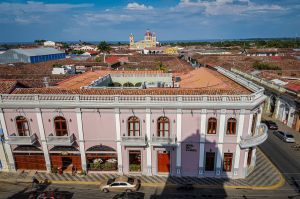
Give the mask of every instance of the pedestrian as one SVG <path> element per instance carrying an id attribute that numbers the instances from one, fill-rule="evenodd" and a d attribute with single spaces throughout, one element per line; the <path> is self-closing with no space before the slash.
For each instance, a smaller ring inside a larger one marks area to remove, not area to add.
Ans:
<path id="1" fill-rule="evenodd" d="M 32 178 L 32 187 L 34 187 L 39 184 L 39 182 L 34 175 Z"/>

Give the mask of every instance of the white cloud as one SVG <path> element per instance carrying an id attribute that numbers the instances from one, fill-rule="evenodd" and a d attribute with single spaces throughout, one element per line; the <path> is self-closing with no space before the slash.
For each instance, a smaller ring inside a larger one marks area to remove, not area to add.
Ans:
<path id="1" fill-rule="evenodd" d="M 257 4 L 253 2 L 250 0 L 214 0 L 210 1 L 206 0 L 199 0 L 195 1 L 187 0 L 181 0 L 177 7 L 174 9 L 198 9 L 202 10 L 204 14 L 209 15 L 237 15 L 253 13 L 264 12 L 268 12 L 281 11 L 285 10 L 284 8 L 278 5 L 272 4 Z"/>
<path id="2" fill-rule="evenodd" d="M 144 4 L 139 4 L 135 2 L 131 3 L 128 3 L 126 7 L 126 9 L 131 10 L 138 10 L 143 11 L 147 10 L 151 10 L 154 8 L 151 6 L 147 6 Z"/>
<path id="3" fill-rule="evenodd" d="M 19 12 L 45 12 L 60 12 L 72 9 L 85 8 L 91 7 L 94 5 L 92 4 L 70 4 L 64 3 L 58 4 L 51 4 L 40 2 L 32 1 L 28 1 L 25 3 L 10 3 L 4 2 L 0 3 L 0 11 L 1 13 L 6 12 L 14 12 L 12 13 Z"/>

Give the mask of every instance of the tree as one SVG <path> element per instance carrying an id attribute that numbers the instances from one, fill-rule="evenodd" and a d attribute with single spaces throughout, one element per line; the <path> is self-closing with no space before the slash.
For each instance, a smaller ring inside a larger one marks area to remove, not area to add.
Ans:
<path id="1" fill-rule="evenodd" d="M 106 53 L 109 53 L 111 49 L 110 45 L 105 41 L 103 41 L 99 43 L 97 47 L 98 47 L 99 51 L 102 53 L 104 53 L 104 64 L 106 62 L 105 59 Z"/>
<path id="2" fill-rule="evenodd" d="M 158 70 L 160 70 L 164 72 L 167 72 L 168 70 L 167 66 L 166 66 L 160 61 L 158 65 Z"/>

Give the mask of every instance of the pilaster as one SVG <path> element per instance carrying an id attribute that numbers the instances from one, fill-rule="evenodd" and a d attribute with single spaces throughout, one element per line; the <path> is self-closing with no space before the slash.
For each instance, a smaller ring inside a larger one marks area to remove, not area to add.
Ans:
<path id="1" fill-rule="evenodd" d="M 220 118 L 218 136 L 218 140 L 217 149 L 218 147 L 217 156 L 216 171 L 216 175 L 220 175 L 221 174 L 222 166 L 223 148 L 223 143 L 225 131 L 226 121 L 225 122 L 226 116 L 226 109 L 222 109 L 221 111 Z"/>
<path id="2" fill-rule="evenodd" d="M 5 157 L 7 160 L 7 166 L 9 171 L 16 171 L 14 159 L 12 151 L 11 146 L 5 142 L 4 141 L 3 147 L 4 145 L 3 149 L 4 155 L 7 157 Z M 7 140 L 8 138 L 7 128 L 6 125 L 4 115 L 2 108 L 0 108 L 0 122 L 2 127 L 4 138 L 4 140 Z"/>
<path id="3" fill-rule="evenodd" d="M 80 151 L 81 159 L 82 170 L 87 171 L 87 164 L 85 151 L 84 138 L 83 128 L 82 117 L 82 113 L 80 108 L 76 108 L 76 114 L 77 124 L 79 140 L 79 147 Z"/>
<path id="4" fill-rule="evenodd" d="M 115 120 L 116 130 L 117 146 L 117 151 L 118 167 L 118 172 L 121 174 L 123 174 L 123 169 L 122 158 L 122 154 L 121 137 L 121 132 L 120 115 L 120 110 L 121 109 L 117 108 L 115 110 Z"/>
<path id="5" fill-rule="evenodd" d="M 34 109 L 36 110 L 37 121 L 40 135 L 41 142 L 44 155 L 46 166 L 47 171 L 50 172 L 51 172 L 51 163 L 48 148 L 47 146 L 45 132 L 43 123 L 42 118 L 42 114 L 40 109 L 38 108 Z"/>

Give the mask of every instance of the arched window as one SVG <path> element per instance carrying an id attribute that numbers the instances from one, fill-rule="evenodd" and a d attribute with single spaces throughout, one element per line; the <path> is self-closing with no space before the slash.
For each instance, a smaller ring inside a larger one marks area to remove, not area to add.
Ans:
<path id="1" fill-rule="evenodd" d="M 16 119 L 16 124 L 19 137 L 20 136 L 29 136 L 30 132 L 29 130 L 29 126 L 28 122 L 26 118 L 22 116 L 18 116 Z"/>
<path id="2" fill-rule="evenodd" d="M 236 119 L 234 118 L 229 118 L 227 122 L 227 129 L 226 134 L 228 134 L 232 135 L 236 134 Z"/>
<path id="3" fill-rule="evenodd" d="M 64 136 L 68 135 L 67 126 L 66 119 L 64 117 L 58 116 L 59 117 L 55 117 L 54 121 L 56 136 Z"/>
<path id="4" fill-rule="evenodd" d="M 207 134 L 216 134 L 217 126 L 217 119 L 215 118 L 210 118 L 209 117 L 208 122 Z"/>
<path id="5" fill-rule="evenodd" d="M 168 118 L 166 117 L 160 117 L 157 122 L 157 136 L 160 137 L 169 137 L 170 135 L 170 123 Z"/>
<path id="6" fill-rule="evenodd" d="M 140 120 L 135 116 L 133 116 L 129 118 L 128 121 L 128 136 L 140 136 Z"/>

